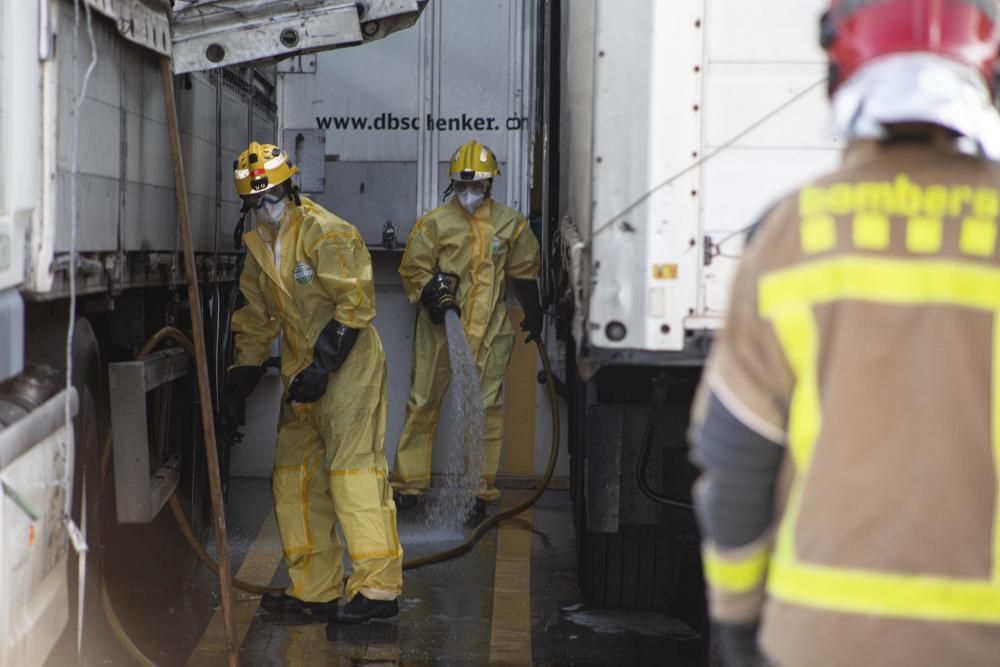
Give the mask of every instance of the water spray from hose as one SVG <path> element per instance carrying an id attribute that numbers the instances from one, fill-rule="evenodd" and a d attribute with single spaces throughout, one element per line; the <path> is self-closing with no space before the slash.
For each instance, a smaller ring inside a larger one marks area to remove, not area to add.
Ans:
<path id="1" fill-rule="evenodd" d="M 442 439 L 443 479 L 429 496 L 426 507 L 425 526 L 434 529 L 461 529 L 471 512 L 480 486 L 485 463 L 484 437 L 485 433 L 485 416 L 480 387 L 479 371 L 458 314 L 452 310 L 445 312 L 445 325 L 451 370 L 451 384 L 442 405 L 442 421 L 448 421 L 453 427 L 451 433 Z"/>

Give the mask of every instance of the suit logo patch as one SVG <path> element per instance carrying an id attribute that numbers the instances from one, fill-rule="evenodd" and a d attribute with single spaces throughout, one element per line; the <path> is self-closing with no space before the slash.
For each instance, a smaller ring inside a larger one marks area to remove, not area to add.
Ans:
<path id="1" fill-rule="evenodd" d="M 314 271 L 310 264 L 304 260 L 296 264 L 294 271 L 294 278 L 296 283 L 304 285 L 312 282 L 314 278 Z"/>
<path id="2" fill-rule="evenodd" d="M 502 239 L 497 238 L 493 238 L 492 249 L 493 254 L 497 254 L 501 249 L 503 245 Z"/>

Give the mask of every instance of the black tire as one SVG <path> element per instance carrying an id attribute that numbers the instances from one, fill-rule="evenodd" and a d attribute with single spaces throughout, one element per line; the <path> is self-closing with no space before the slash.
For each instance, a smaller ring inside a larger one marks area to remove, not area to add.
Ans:
<path id="1" fill-rule="evenodd" d="M 567 376 L 571 465 L 571 493 L 576 536 L 578 581 L 587 606 L 598 608 L 617 608 L 648 611 L 667 611 L 671 606 L 677 593 L 682 561 L 682 552 L 671 530 L 662 526 L 646 525 L 622 525 L 617 533 L 605 533 L 588 530 L 585 485 L 587 447 L 589 443 L 590 419 L 587 384 L 579 378 L 575 363 L 575 353 L 572 347 L 567 355 Z"/>
<path id="2" fill-rule="evenodd" d="M 584 486 L 585 466 L 585 453 L 587 434 L 587 423 L 586 416 L 588 407 L 586 383 L 579 378 L 576 362 L 576 346 L 571 340 L 566 343 L 566 378 L 568 418 L 568 450 L 570 457 L 570 492 L 578 554 L 580 550 L 580 537 L 585 530 L 586 515 Z"/>
<path id="3" fill-rule="evenodd" d="M 80 665 L 102 664 L 106 629 L 101 602 L 101 591 L 103 580 L 101 529 L 101 480 L 100 475 L 101 449 L 108 431 L 104 377 L 98 342 L 88 320 L 80 319 L 76 323 L 73 347 L 73 383 L 79 395 L 79 409 L 74 425 L 76 452 L 74 459 L 74 479 L 72 512 L 74 520 L 84 533 L 89 549 L 86 555 L 82 608 L 79 604 L 81 591 L 79 585 L 79 559 L 74 549 L 69 552 L 69 622 L 67 632 L 70 645 L 76 651 L 79 611 L 83 614 L 83 630 L 78 657 Z"/>
<path id="4" fill-rule="evenodd" d="M 680 549 L 668 531 L 654 526 L 623 525 L 618 533 L 605 533 L 584 531 L 579 535 L 578 566 L 579 581 L 587 604 L 593 607 L 665 612 L 670 610 L 677 592 L 681 562 Z"/>

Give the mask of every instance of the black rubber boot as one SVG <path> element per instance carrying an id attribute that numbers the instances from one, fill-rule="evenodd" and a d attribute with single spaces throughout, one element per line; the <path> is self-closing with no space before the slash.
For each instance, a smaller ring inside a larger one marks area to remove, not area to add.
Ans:
<path id="1" fill-rule="evenodd" d="M 323 617 L 331 620 L 336 618 L 338 610 L 338 599 L 323 603 L 303 601 L 283 593 L 267 593 L 262 596 L 260 606 L 270 614 L 279 615 L 292 615 L 299 616 L 308 615 L 316 617 Z"/>
<path id="2" fill-rule="evenodd" d="M 465 521 L 466 527 L 471 528 L 475 527 L 484 520 L 487 514 L 487 503 L 482 499 L 477 497 Z"/>
<path id="3" fill-rule="evenodd" d="M 371 600 L 359 593 L 348 603 L 338 610 L 337 621 L 344 623 L 363 623 L 373 619 L 381 619 L 393 617 L 399 614 L 399 609 L 397 600 L 386 601 L 382 600 Z"/>
<path id="4" fill-rule="evenodd" d="M 395 494 L 394 499 L 398 513 L 408 514 L 414 512 L 421 505 L 421 498 L 419 495 L 409 494 Z"/>
<path id="5" fill-rule="evenodd" d="M 470 518 L 477 519 L 481 519 L 487 515 L 487 502 L 481 498 L 476 497 Z"/>

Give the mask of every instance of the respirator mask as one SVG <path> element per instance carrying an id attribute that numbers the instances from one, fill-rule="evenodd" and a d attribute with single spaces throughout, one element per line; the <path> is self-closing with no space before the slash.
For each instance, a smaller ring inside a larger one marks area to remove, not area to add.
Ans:
<path id="1" fill-rule="evenodd" d="M 482 205 L 486 198 L 488 186 L 487 181 L 480 181 L 462 182 L 458 181 L 453 183 L 453 188 L 460 205 L 470 214 L 474 214 L 477 209 Z"/>
<path id="2" fill-rule="evenodd" d="M 286 197 L 283 189 L 276 189 L 256 195 L 250 195 L 245 198 L 248 207 L 253 213 L 258 224 L 266 224 L 273 227 L 277 227 L 284 217 L 286 210 Z"/>

